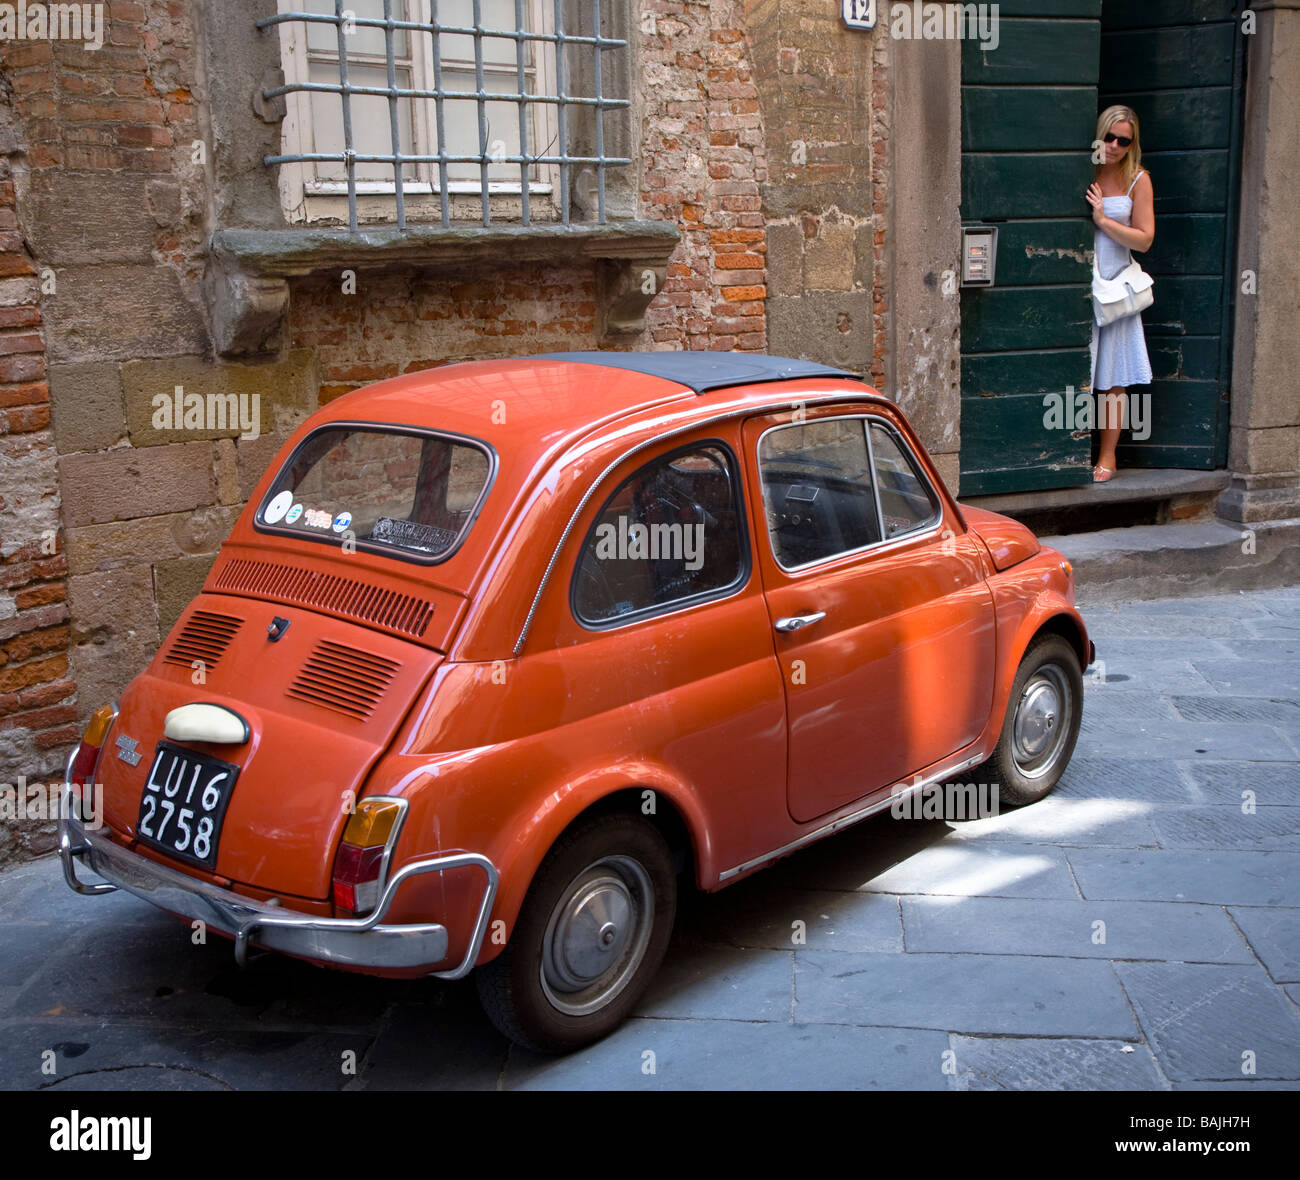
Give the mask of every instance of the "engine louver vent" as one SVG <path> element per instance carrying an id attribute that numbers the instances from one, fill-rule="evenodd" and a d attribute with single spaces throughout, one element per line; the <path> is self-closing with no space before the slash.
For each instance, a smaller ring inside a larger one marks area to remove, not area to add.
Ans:
<path id="1" fill-rule="evenodd" d="M 435 604 L 426 599 L 382 589 L 366 583 L 336 575 L 327 575 L 286 565 L 246 559 L 233 559 L 221 568 L 216 578 L 215 589 L 247 593 L 316 608 L 351 619 L 372 624 L 403 635 L 418 638 L 423 635 L 433 616 Z"/>
<path id="2" fill-rule="evenodd" d="M 289 696 L 325 707 L 360 720 L 369 719 L 400 666 L 396 661 L 327 640 L 321 640 L 287 691 Z"/>
<path id="3" fill-rule="evenodd" d="M 169 648 L 164 658 L 165 663 L 191 668 L 195 661 L 201 661 L 208 670 L 216 664 L 243 622 L 241 618 L 208 611 L 196 610 L 191 616 Z"/>

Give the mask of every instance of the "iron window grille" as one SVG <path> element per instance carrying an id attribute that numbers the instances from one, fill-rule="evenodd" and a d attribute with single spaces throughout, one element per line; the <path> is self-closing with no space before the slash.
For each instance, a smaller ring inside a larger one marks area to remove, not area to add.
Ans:
<path id="1" fill-rule="evenodd" d="M 494 28 L 483 23 L 482 0 L 472 0 L 472 25 L 444 23 L 438 17 L 439 0 L 429 0 L 429 21 L 395 18 L 393 0 L 383 0 L 383 17 L 361 16 L 334 0 L 334 12 L 286 11 L 256 22 L 260 30 L 296 21 L 306 34 L 311 26 L 334 26 L 337 49 L 338 82 L 322 82 L 296 76 L 262 94 L 268 100 L 296 93 L 338 95 L 341 108 L 342 151 L 287 153 L 263 157 L 268 166 L 301 163 L 342 165 L 345 170 L 349 228 L 358 231 L 358 164 L 375 164 L 391 166 L 397 228 L 406 228 L 406 166 L 437 165 L 440 224 L 452 226 L 449 169 L 453 164 L 478 164 L 482 225 L 491 225 L 489 166 L 514 163 L 519 168 L 522 223 L 531 225 L 530 172 L 537 165 L 558 165 L 560 181 L 559 219 L 563 226 L 571 223 L 571 177 L 575 165 L 594 169 L 597 223 L 606 224 L 606 170 L 632 163 L 631 158 L 605 155 L 604 112 L 631 106 L 629 100 L 607 97 L 603 92 L 602 55 L 628 46 L 628 41 L 601 35 L 601 0 L 590 0 L 591 35 L 571 33 L 565 30 L 565 0 L 542 0 L 554 8 L 553 29 L 531 32 L 524 16 L 531 0 L 513 0 L 514 28 Z M 353 120 L 353 96 L 375 96 L 387 100 L 390 148 L 387 153 L 357 151 Z M 383 32 L 386 85 L 369 85 L 352 79 L 348 37 L 359 28 Z M 401 103 L 433 103 L 434 153 L 403 149 Z M 511 40 L 516 48 L 513 91 L 485 90 L 485 43 L 491 39 Z M 448 88 L 445 75 L 442 37 L 472 38 L 474 90 Z M 476 105 L 478 152 L 466 154 L 449 150 L 447 103 Z M 491 147 L 487 104 L 514 103 L 518 110 L 519 148 L 514 154 Z M 398 85 L 415 37 L 431 38 L 433 86 Z M 527 49 L 534 44 L 553 52 L 554 93 L 528 93 Z M 593 95 L 570 94 L 567 90 L 571 48 L 588 53 Z M 533 108 L 545 104 L 554 107 L 555 152 L 547 145 L 530 144 Z M 575 137 L 570 117 L 589 110 L 593 154 L 572 152 Z M 398 35 L 407 43 L 406 55 L 394 46 Z"/>

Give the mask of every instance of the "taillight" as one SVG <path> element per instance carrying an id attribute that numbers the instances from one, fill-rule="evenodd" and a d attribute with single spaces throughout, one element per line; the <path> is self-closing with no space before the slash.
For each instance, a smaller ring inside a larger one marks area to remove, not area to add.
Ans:
<path id="1" fill-rule="evenodd" d="M 379 903 L 381 878 L 387 853 L 397 833 L 398 823 L 405 806 L 405 801 L 386 797 L 379 797 L 359 801 L 346 827 L 335 859 L 332 880 L 332 895 L 336 909 L 358 916 L 371 912 Z"/>
<path id="2" fill-rule="evenodd" d="M 112 705 L 103 705 L 93 713 L 70 765 L 69 779 L 72 784 L 79 787 L 91 780 L 109 729 L 116 714 Z"/>

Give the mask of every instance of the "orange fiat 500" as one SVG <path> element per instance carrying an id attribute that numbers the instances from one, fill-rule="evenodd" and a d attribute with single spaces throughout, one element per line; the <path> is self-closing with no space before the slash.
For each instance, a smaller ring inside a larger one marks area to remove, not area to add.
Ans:
<path id="1" fill-rule="evenodd" d="M 121 888 L 230 937 L 241 964 L 253 945 L 342 969 L 397 977 L 475 975 L 487 1014 L 506 1035 L 539 1051 L 565 1051 L 608 1033 L 634 1009 L 668 946 L 679 888 L 719 889 L 828 834 L 980 764 L 1005 804 L 1028 804 L 1052 790 L 1074 749 L 1092 646 L 1074 602 L 1070 563 L 1013 520 L 955 504 L 899 409 L 851 374 L 823 365 L 751 353 L 565 353 L 450 365 L 361 388 L 318 411 L 294 434 L 255 490 L 198 596 L 118 702 L 98 709 L 70 761 L 60 848 L 67 882 L 81 894 Z"/>

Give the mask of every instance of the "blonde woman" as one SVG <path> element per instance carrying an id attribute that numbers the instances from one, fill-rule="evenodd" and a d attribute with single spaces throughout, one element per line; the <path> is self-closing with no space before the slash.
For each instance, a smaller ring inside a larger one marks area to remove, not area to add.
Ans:
<path id="1" fill-rule="evenodd" d="M 1099 117 L 1095 138 L 1104 148 L 1104 161 L 1096 166 L 1096 179 L 1086 192 L 1096 228 L 1094 245 L 1099 273 L 1107 280 L 1114 277 L 1132 261 L 1132 251 L 1146 252 L 1154 240 L 1154 203 L 1152 179 L 1141 167 L 1140 127 L 1135 111 L 1117 104 L 1104 110 Z M 1098 461 L 1093 471 L 1094 482 L 1107 482 L 1117 470 L 1116 449 L 1127 405 L 1128 387 L 1152 383 L 1152 374 L 1140 315 L 1128 316 L 1101 327 L 1093 322 L 1092 357 L 1092 389 L 1097 396 L 1101 435 Z"/>

